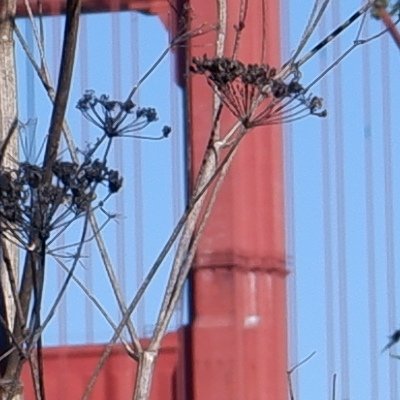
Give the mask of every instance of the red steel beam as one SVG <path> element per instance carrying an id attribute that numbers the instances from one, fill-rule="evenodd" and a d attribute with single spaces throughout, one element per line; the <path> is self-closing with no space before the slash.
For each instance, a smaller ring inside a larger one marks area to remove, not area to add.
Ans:
<path id="1" fill-rule="evenodd" d="M 103 345 L 82 345 L 80 346 L 73 346 L 45 348 L 43 352 L 44 360 L 44 378 L 46 397 L 50 399 L 77 400 L 81 398 L 91 375 L 104 349 Z M 138 364 L 128 356 L 123 346 L 115 346 L 109 359 L 99 376 L 90 399 L 95 400 L 124 400 L 131 398 Z M 180 332 L 170 333 L 164 338 L 155 371 L 154 380 L 150 400 L 176 400 L 177 386 L 179 384 L 176 370 L 179 364 Z M 29 366 L 27 365 L 23 369 L 24 399 L 31 399 L 35 398 Z"/>
<path id="2" fill-rule="evenodd" d="M 101 12 L 134 10 L 154 14 L 163 14 L 171 8 L 168 0 L 82 0 L 82 12 L 88 13 Z M 43 15 L 56 15 L 65 13 L 66 2 L 65 0 L 42 0 L 40 3 L 40 10 Z M 25 0 L 17 0 L 17 16 L 21 17 L 27 15 L 27 10 L 25 4 Z M 35 15 L 39 12 L 39 7 L 38 2 L 34 2 L 30 1 L 29 3 Z"/>
<path id="3" fill-rule="evenodd" d="M 192 393 L 188 396 L 192 400 L 260 400 L 264 399 L 287 400 L 286 280 L 284 226 L 283 169 L 282 134 L 280 126 L 266 126 L 255 129 L 244 139 L 221 191 L 198 250 L 192 285 L 193 318 L 192 329 Z M 274 0 L 253 0 L 249 3 L 238 0 L 217 1 L 191 0 L 192 28 L 204 23 L 218 24 L 217 4 L 226 5 L 227 17 L 227 28 L 224 54 L 228 56 L 232 54 L 234 40 L 239 24 L 239 10 L 248 3 L 246 20 L 241 34 L 240 49 L 237 58 L 245 63 L 260 63 L 263 50 L 266 56 L 264 61 L 275 67 L 279 66 L 280 51 L 279 2 Z M 192 178 L 196 176 L 212 125 L 213 108 L 212 91 L 207 85 L 204 76 L 190 76 L 188 87 Z M 194 39 L 189 50 L 189 57 L 207 55 L 211 58 L 215 53 L 215 35 L 208 34 Z M 226 111 L 221 122 L 221 132 L 226 132 L 233 123 L 233 117 Z"/>
<path id="4" fill-rule="evenodd" d="M 136 11 L 154 15 L 158 15 L 165 26 L 170 32 L 173 37 L 176 34 L 177 12 L 181 0 L 82 0 L 82 13 L 93 13 L 117 11 Z M 54 15 L 59 15 L 65 13 L 66 4 L 66 0 L 41 0 L 41 2 L 34 2 L 30 1 L 29 4 L 34 15 L 43 15 L 47 16 Z M 17 17 L 28 17 L 28 11 L 24 0 L 17 0 Z M 178 82 L 182 81 L 181 77 L 177 77 Z M 182 64 L 179 60 L 178 65 Z"/>

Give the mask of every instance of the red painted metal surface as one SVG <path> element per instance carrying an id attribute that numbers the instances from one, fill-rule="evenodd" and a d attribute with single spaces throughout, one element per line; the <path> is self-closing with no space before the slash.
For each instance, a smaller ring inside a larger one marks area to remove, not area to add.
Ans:
<path id="1" fill-rule="evenodd" d="M 251 400 L 270 399 L 279 400 L 287 398 L 286 363 L 286 315 L 283 177 L 282 140 L 280 127 L 260 127 L 245 138 L 225 182 L 198 251 L 196 265 L 193 275 L 192 374 L 193 400 Z M 245 27 L 242 34 L 238 58 L 245 63 L 259 63 L 261 59 L 263 29 L 266 33 L 265 62 L 279 67 L 279 16 L 278 1 L 267 1 L 264 21 L 262 0 L 254 0 L 249 5 Z M 213 112 L 211 90 L 207 88 L 204 77 L 190 77 L 189 92 L 192 172 L 197 170 L 206 145 Z M 216 2 L 205 2 L 201 0 L 191 0 L 192 26 L 202 23 L 218 23 Z M 241 4 L 241 0 L 227 0 L 227 11 L 228 16 L 225 55 L 232 54 L 234 36 Z M 190 56 L 214 55 L 215 35 L 206 35 L 196 39 L 190 49 Z M 220 128 L 226 131 L 232 122 L 231 115 L 225 115 Z"/>
<path id="2" fill-rule="evenodd" d="M 136 11 L 154 15 L 158 15 L 160 19 L 173 36 L 176 34 L 177 19 L 177 11 L 179 8 L 180 0 L 82 0 L 82 13 L 94 13 L 116 11 Z M 48 16 L 51 15 L 59 15 L 65 13 L 66 4 L 66 0 L 42 0 L 39 2 L 29 2 L 32 13 L 35 15 L 39 14 Z M 24 0 L 17 0 L 17 17 L 27 17 L 29 13 Z M 177 82 L 181 82 L 182 78 L 177 78 Z"/>
<path id="3" fill-rule="evenodd" d="M 133 10 L 154 14 L 162 14 L 169 10 L 170 6 L 167 0 L 82 0 L 82 12 L 88 13 L 93 12 L 97 12 Z M 34 2 L 30 1 L 29 3 L 34 13 L 38 12 L 40 3 L 40 11 L 45 15 L 57 15 L 65 12 L 66 2 L 65 0 L 43 0 L 40 2 Z M 27 16 L 27 10 L 25 4 L 25 0 L 17 0 L 17 16 Z"/>
<path id="4" fill-rule="evenodd" d="M 103 345 L 90 345 L 86 346 L 76 346 L 44 348 L 44 366 L 46 397 L 50 399 L 75 400 L 80 399 L 92 373 L 104 349 Z M 116 346 L 99 377 L 93 392 L 91 399 L 100 400 L 125 400 L 131 398 L 136 371 L 136 362 L 127 356 L 125 349 L 120 346 Z M 165 337 L 155 372 L 155 378 L 150 400 L 176 400 L 177 386 L 177 376 L 176 371 L 178 363 L 179 342 L 178 341 L 179 333 L 171 333 Z M 24 391 L 24 399 L 29 400 L 35 398 L 31 381 L 30 373 L 26 365 L 23 373 Z"/>

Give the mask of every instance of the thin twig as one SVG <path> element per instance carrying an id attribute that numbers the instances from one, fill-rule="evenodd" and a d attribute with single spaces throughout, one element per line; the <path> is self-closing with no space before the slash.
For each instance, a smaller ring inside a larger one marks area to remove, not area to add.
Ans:
<path id="1" fill-rule="evenodd" d="M 238 23 L 237 27 L 236 24 L 234 27 L 236 31 L 235 35 L 232 55 L 232 59 L 235 59 L 237 57 L 237 53 L 239 48 L 240 40 L 242 32 L 246 25 L 246 19 L 248 7 L 248 0 L 240 0 L 240 2 Z M 225 9 L 226 7 L 226 0 L 225 2 Z M 226 21 L 226 16 L 225 19 Z"/>
<path id="2" fill-rule="evenodd" d="M 0 151 L 0 166 L 2 166 L 3 165 L 4 157 L 6 153 L 7 148 L 13 135 L 17 130 L 18 124 L 18 119 L 15 117 L 12 123 L 9 128 L 5 138 L 1 144 Z"/>
<path id="3" fill-rule="evenodd" d="M 102 237 L 96 220 L 93 213 L 90 213 L 89 218 L 91 226 L 94 231 L 94 237 L 98 248 L 108 277 L 112 287 L 119 307 L 123 316 L 127 311 L 127 307 L 125 302 L 123 298 L 122 292 L 116 276 L 111 262 L 104 242 Z M 142 347 L 137 333 L 131 320 L 127 321 L 127 326 L 130 336 L 131 340 L 133 343 L 135 351 L 138 356 L 142 351 Z"/>
<path id="4" fill-rule="evenodd" d="M 89 290 L 82 281 L 73 274 L 72 278 L 85 295 L 94 305 L 103 316 L 113 330 L 116 330 L 116 325 L 100 302 Z M 58 257 L 54 257 L 56 261 L 65 272 L 69 274 L 70 270 L 64 262 Z"/>
<path id="5" fill-rule="evenodd" d="M 4 358 L 2 353 L 0 360 L 0 361 L 7 357 L 7 355 L 11 354 L 12 351 L 17 350 L 18 350 L 19 354 L 23 357 L 25 356 L 25 352 L 19 340 L 18 340 L 10 329 L 8 325 L 8 321 L 0 314 L 0 324 L 10 338 L 13 345 L 11 349 L 10 349 L 6 352 L 7 354 Z"/>
<path id="6" fill-rule="evenodd" d="M 184 43 L 189 39 L 191 39 L 197 36 L 203 35 L 207 33 L 215 30 L 214 26 L 207 27 L 203 24 L 202 26 L 192 31 L 182 33 L 172 40 L 171 42 L 158 58 L 133 87 L 128 95 L 127 100 L 131 99 L 139 88 L 144 82 L 154 71 L 163 60 L 173 48 L 179 46 Z"/>
<path id="7" fill-rule="evenodd" d="M 292 65 L 295 61 L 307 43 L 310 38 L 312 34 L 315 30 L 324 13 L 326 8 L 328 5 L 330 0 L 324 0 L 323 4 L 319 8 L 319 0 L 315 0 L 314 4 L 307 23 L 299 43 L 294 53 L 290 58 L 287 63 L 284 64 L 284 70 L 288 67 L 290 71 Z"/>
<path id="8" fill-rule="evenodd" d="M 33 385 L 35 400 L 40 400 L 40 393 L 38 372 L 37 361 L 35 358 L 35 355 L 32 351 L 30 355 L 29 353 L 28 361 L 30 369 L 31 380 Z"/>
<path id="9" fill-rule="evenodd" d="M 28 15 L 31 25 L 33 33 L 36 43 L 39 54 L 42 69 L 47 69 L 46 59 L 45 54 L 44 41 L 43 26 L 41 14 L 39 14 L 40 21 L 39 30 L 39 32 L 36 26 L 34 16 L 31 8 L 30 3 L 28 0 L 24 0 L 24 2 Z"/>
<path id="10" fill-rule="evenodd" d="M 370 2 L 368 2 L 358 10 L 348 19 L 342 24 L 338 27 L 330 34 L 313 48 L 305 55 L 301 59 L 295 63 L 297 68 L 304 64 L 318 52 L 323 48 L 341 33 L 350 26 L 360 17 L 369 10 L 371 6 Z"/>
<path id="11" fill-rule="evenodd" d="M 346 57 L 357 47 L 377 39 L 384 34 L 388 32 L 388 29 L 383 30 L 372 36 L 363 39 L 359 37 L 361 30 L 361 25 L 356 38 L 351 46 L 337 59 L 331 64 L 314 79 L 305 87 L 304 91 L 307 92 L 318 82 L 330 71 L 336 66 Z M 400 21 L 399 17 L 394 24 L 396 24 Z M 363 20 L 362 24 L 365 22 Z"/>
<path id="12" fill-rule="evenodd" d="M 261 10 L 262 16 L 262 33 L 261 48 L 261 52 L 260 63 L 263 64 L 266 62 L 265 59 L 266 50 L 267 36 L 266 30 L 267 26 L 267 18 L 266 14 L 267 10 L 266 5 L 266 0 L 262 0 L 262 12 Z"/>
<path id="13" fill-rule="evenodd" d="M 316 351 L 313 351 L 311 354 L 288 370 L 287 373 L 288 384 L 289 388 L 289 392 L 290 400 L 295 400 L 295 397 L 293 389 L 292 381 L 291 377 L 294 371 L 307 362 L 316 354 Z"/>
<path id="14" fill-rule="evenodd" d="M 34 334 L 35 337 L 39 337 L 45 328 L 53 317 L 58 306 L 67 288 L 69 283 L 72 278 L 77 265 L 81 255 L 83 248 L 88 225 L 88 216 L 86 216 L 83 226 L 81 236 L 81 240 L 78 246 L 76 253 L 74 257 L 74 261 L 67 275 L 67 276 L 58 292 L 55 300 L 50 308 L 46 317 L 38 328 Z M 34 340 L 31 341 L 34 343 Z"/>
<path id="15" fill-rule="evenodd" d="M 45 65 L 42 69 L 37 63 L 32 52 L 29 47 L 27 42 L 19 29 L 17 23 L 14 26 L 14 31 L 22 47 L 32 66 L 45 89 L 53 103 L 54 103 L 55 93 L 53 86 L 50 80 L 49 71 Z"/>
<path id="16" fill-rule="evenodd" d="M 217 57 L 221 57 L 224 53 L 226 36 L 227 24 L 227 5 L 226 0 L 216 0 L 217 2 L 218 24 L 217 37 L 215 49 L 215 53 Z M 213 115 L 214 125 L 211 136 L 210 140 L 213 141 L 219 139 L 220 134 L 219 131 L 219 114 L 222 108 L 222 101 L 216 93 L 213 93 Z"/>
<path id="17" fill-rule="evenodd" d="M 297 369 L 310 360 L 316 353 L 316 351 L 313 351 L 312 353 L 288 370 L 288 373 L 291 374 Z"/>
<path id="18" fill-rule="evenodd" d="M 336 387 L 337 375 L 335 372 L 332 377 L 332 400 L 336 400 Z"/>

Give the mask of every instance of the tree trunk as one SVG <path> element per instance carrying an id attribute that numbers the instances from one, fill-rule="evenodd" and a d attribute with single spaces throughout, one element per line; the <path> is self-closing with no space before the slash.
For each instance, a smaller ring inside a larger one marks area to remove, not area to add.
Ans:
<path id="1" fill-rule="evenodd" d="M 16 72 L 13 33 L 13 24 L 16 8 L 16 0 L 0 0 L 0 149 L 6 141 L 11 135 L 11 139 L 8 143 L 7 150 L 2 159 L 2 165 L 12 165 L 11 159 L 17 159 L 18 155 L 17 146 L 17 105 Z M 1 297 L 0 301 L 1 305 L 0 310 L 2 316 L 7 323 L 9 331 L 13 331 L 15 316 L 15 305 L 10 284 L 9 273 L 4 265 L 2 252 L 0 250 L 0 283 Z M 8 255 L 10 259 L 15 282 L 18 282 L 18 258 L 17 247 L 6 241 Z M 4 354 L 5 350 L 10 347 L 10 339 L 7 330 L 0 324 L 0 354 Z M 7 393 L 10 383 L 0 378 L 0 398 L 10 398 Z M 2 376 L 7 360 L 7 358 L 0 362 L 0 370 Z M 19 394 L 10 397 L 15 400 L 22 398 Z M 16 388 L 19 393 L 20 385 Z"/>

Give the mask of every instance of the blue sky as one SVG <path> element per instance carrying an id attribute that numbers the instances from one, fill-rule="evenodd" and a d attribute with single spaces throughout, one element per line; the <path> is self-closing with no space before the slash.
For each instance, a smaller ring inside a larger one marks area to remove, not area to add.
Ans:
<path id="1" fill-rule="evenodd" d="M 399 252 L 396 240 L 399 233 L 398 207 L 396 200 L 399 194 L 398 115 L 395 111 L 398 100 L 398 81 L 393 78 L 399 62 L 399 52 L 389 38 L 385 37 L 355 50 L 318 85 L 313 88 L 313 92 L 324 97 L 329 116 L 324 120 L 307 119 L 285 127 L 286 143 L 288 254 L 293 273 L 289 277 L 289 296 L 292 309 L 291 339 L 292 365 L 316 351 L 316 355 L 298 371 L 299 399 L 329 398 L 328 393 L 333 371 L 338 373 L 338 398 L 362 399 L 375 398 L 398 398 L 399 394 L 396 385 L 398 379 L 397 360 L 391 360 L 392 369 L 389 374 L 389 356 L 379 354 L 388 336 L 398 325 L 398 300 L 396 293 L 399 284 L 396 268 Z M 282 13 L 286 22 L 283 31 L 283 48 L 286 55 L 294 48 L 310 7 L 298 7 L 297 1 L 285 1 Z M 350 45 L 356 36 L 359 25 L 355 24 L 340 39 L 302 69 L 304 82 L 312 80 L 324 63 L 330 63 Z M 360 6 L 359 1 L 333 2 L 326 15 L 324 24 L 311 41 L 311 47 Z M 380 22 L 367 18 L 367 33 L 362 33 L 362 38 L 381 29 Z M 376 312 L 375 319 L 371 311 L 375 306 Z M 393 258 L 388 256 L 391 245 Z M 375 224 L 372 232 L 368 224 Z M 342 376 L 348 367 L 348 376 Z M 347 324 L 344 316 L 347 311 Z"/>
<path id="2" fill-rule="evenodd" d="M 298 370 L 295 381 L 299 399 L 328 399 L 332 372 L 338 373 L 338 399 L 392 399 L 400 397 L 395 382 L 399 378 L 396 360 L 389 361 L 388 354 L 381 355 L 380 350 L 399 319 L 397 290 L 400 282 L 395 270 L 399 252 L 396 240 L 399 234 L 399 208 L 396 202 L 400 188 L 399 116 L 396 112 L 400 94 L 397 76 L 400 53 L 388 37 L 358 47 L 312 91 L 324 98 L 329 116 L 323 120 L 311 117 L 285 127 L 285 149 L 288 264 L 291 271 L 288 282 L 291 365 L 295 364 L 316 350 L 316 355 Z M 124 288 L 127 298 L 131 297 L 143 271 L 152 263 L 168 236 L 184 202 L 184 136 L 182 120 L 182 93 L 171 81 L 173 58 L 167 58 L 143 86 L 136 101 L 141 105 L 155 107 L 160 115 L 160 122 L 145 131 L 156 135 L 164 124 L 172 124 L 173 132 L 169 139 L 161 142 L 122 139 L 110 160 L 124 174 L 125 186 L 118 199 L 107 202 L 107 210 L 116 210 L 122 215 L 106 227 L 105 236 L 113 261 L 122 267 L 117 272 L 126 283 Z M 80 44 L 68 119 L 78 143 L 96 139 L 96 129 L 83 122 L 74 104 L 86 88 L 124 98 L 135 81 L 154 61 L 166 46 L 168 38 L 165 29 L 156 17 L 125 13 L 113 16 L 96 14 L 83 17 Z M 109 338 L 111 330 L 78 289 L 72 284 L 59 315 L 48 328 L 45 338 L 47 345 L 102 342 Z M 36 80 L 34 97 L 24 95 L 33 76 L 22 60 L 19 65 L 21 102 L 21 119 L 37 118 L 36 135 L 39 144 L 48 125 L 50 113 L 49 103 Z M 295 49 L 313 1 L 287 0 L 282 2 L 282 51 L 284 59 Z M 84 263 L 77 271 L 115 319 L 118 314 L 115 302 L 106 294 L 108 290 L 95 246 L 86 246 Z M 341 38 L 302 67 L 302 83 L 310 82 L 326 62 L 330 63 L 350 45 L 356 36 L 359 25 L 355 24 Z M 359 0 L 333 2 L 320 29 L 314 34 L 309 44 L 309 49 L 358 8 Z M 159 274 L 135 318 L 143 335 L 152 323 L 166 272 Z M 46 46 L 51 73 L 56 74 L 62 23 L 60 18 L 45 18 Z M 48 281 L 60 282 L 63 276 L 55 265 L 48 269 Z M 368 17 L 366 26 L 371 35 L 382 27 L 380 23 Z M 50 304 L 58 285 L 49 285 L 46 295 Z M 77 233 L 64 238 L 65 244 Z M 173 325 L 183 322 L 179 315 Z"/>

